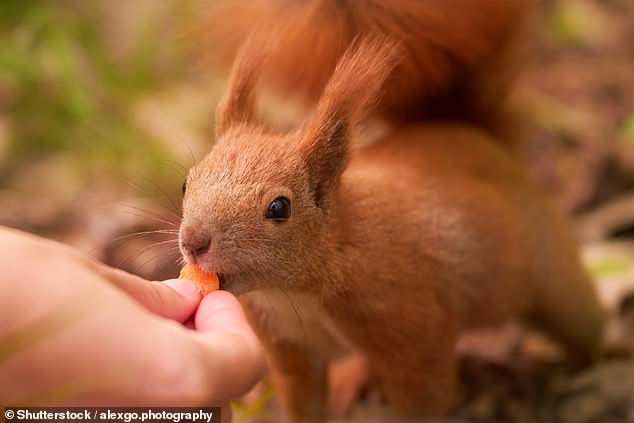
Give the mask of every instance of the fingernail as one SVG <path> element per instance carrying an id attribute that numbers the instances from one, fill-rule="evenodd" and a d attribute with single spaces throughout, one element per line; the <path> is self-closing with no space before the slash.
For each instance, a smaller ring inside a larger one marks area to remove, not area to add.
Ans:
<path id="1" fill-rule="evenodd" d="M 198 286 L 193 282 L 189 280 L 183 279 L 172 279 L 164 282 L 165 284 L 169 286 L 183 296 L 186 297 L 198 296 L 199 294 Z"/>

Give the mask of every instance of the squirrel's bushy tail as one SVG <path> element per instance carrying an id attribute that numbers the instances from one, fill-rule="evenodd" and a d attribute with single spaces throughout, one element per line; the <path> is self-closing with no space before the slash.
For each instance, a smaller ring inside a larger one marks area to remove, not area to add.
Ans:
<path id="1" fill-rule="evenodd" d="M 401 51 L 400 44 L 379 34 L 371 34 L 362 38 L 356 39 L 342 55 L 324 88 L 316 107 L 314 121 L 309 127 L 309 131 L 319 133 L 323 128 L 345 122 L 346 131 L 358 124 L 365 115 L 382 97 L 381 90 L 385 82 L 400 62 Z M 228 89 L 217 110 L 216 121 L 217 134 L 221 134 L 233 126 L 242 124 L 251 125 L 257 124 L 254 90 L 261 72 L 265 69 L 276 46 L 276 39 L 270 39 L 264 34 L 255 31 L 242 45 L 233 64 Z"/>
<path id="2" fill-rule="evenodd" d="M 313 102 L 319 98 L 339 59 L 354 40 L 372 33 L 381 33 L 402 45 L 402 57 L 399 65 L 387 82 L 378 110 L 387 117 L 396 121 L 445 120 L 468 121 L 489 129 L 495 128 L 518 64 L 518 46 L 533 0 L 219 0 L 213 4 L 200 26 L 200 31 L 206 45 L 209 59 L 227 65 L 233 60 L 235 53 L 254 27 L 274 34 L 279 44 L 262 77 L 282 93 L 299 94 Z"/>

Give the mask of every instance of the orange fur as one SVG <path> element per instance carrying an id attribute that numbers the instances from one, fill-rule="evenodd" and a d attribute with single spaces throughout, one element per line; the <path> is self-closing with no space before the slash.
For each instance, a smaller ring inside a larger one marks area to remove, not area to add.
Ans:
<path id="1" fill-rule="evenodd" d="M 301 95 L 312 102 L 319 98 L 339 59 L 357 37 L 379 32 L 402 44 L 401 64 L 387 82 L 378 109 L 388 118 L 396 120 L 449 120 L 470 121 L 486 129 L 499 132 L 509 87 L 515 76 L 522 50 L 521 45 L 533 0 L 290 0 L 231 0 L 215 2 L 200 25 L 199 36 L 206 40 L 206 56 L 213 62 L 226 64 L 232 61 L 238 48 L 255 27 L 261 33 L 277 39 L 278 45 L 270 60 L 271 65 L 262 70 L 268 85 L 273 86 L 286 95 Z"/>
<path id="2" fill-rule="evenodd" d="M 210 153 L 189 172 L 180 233 L 181 248 L 187 261 L 220 274 L 224 288 L 240 296 L 252 324 L 266 348 L 281 393 L 287 419 L 293 422 L 324 421 L 328 362 L 347 353 L 361 354 L 395 410 L 403 416 L 413 417 L 443 414 L 451 402 L 455 388 L 455 342 L 462 330 L 496 324 L 517 316 L 538 322 L 576 356 L 587 358 L 595 354 L 604 317 L 592 286 L 581 269 L 569 229 L 527 173 L 520 168 L 511 154 L 480 130 L 460 123 L 402 125 L 373 145 L 351 152 L 352 135 L 366 111 L 381 97 L 382 86 L 402 57 L 399 43 L 375 35 L 356 42 L 342 56 L 320 98 L 312 121 L 302 128 L 286 134 L 277 134 L 253 122 L 253 78 L 266 63 L 249 55 L 249 42 L 234 66 L 230 87 L 219 113 L 218 141 Z M 292 213 L 285 222 L 266 219 L 268 206 L 280 196 L 289 199 Z"/>

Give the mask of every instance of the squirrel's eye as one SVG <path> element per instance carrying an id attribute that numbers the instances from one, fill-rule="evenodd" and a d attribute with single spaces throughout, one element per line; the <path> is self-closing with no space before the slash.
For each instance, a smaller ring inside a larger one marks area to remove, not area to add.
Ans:
<path id="1" fill-rule="evenodd" d="M 187 181 L 185 180 L 182 185 L 182 194 L 185 195 L 187 186 Z"/>
<path id="2" fill-rule="evenodd" d="M 278 221 L 283 221 L 287 220 L 290 216 L 291 211 L 290 204 L 290 200 L 285 197 L 277 197 L 269 206 L 266 214 L 266 218 Z"/>

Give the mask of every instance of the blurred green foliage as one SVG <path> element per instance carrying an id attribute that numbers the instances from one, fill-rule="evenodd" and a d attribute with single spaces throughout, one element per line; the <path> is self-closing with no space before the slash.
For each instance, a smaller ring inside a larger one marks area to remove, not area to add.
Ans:
<path id="1" fill-rule="evenodd" d="M 260 392 L 256 400 L 249 403 L 240 400 L 231 402 L 231 406 L 234 416 L 235 423 L 242 423 L 257 422 L 264 423 L 279 421 L 279 417 L 272 414 L 270 408 L 270 402 L 274 399 L 277 394 L 277 389 L 270 378 L 265 378 L 257 385 Z"/>
<path id="2" fill-rule="evenodd" d="M 560 42 L 565 44 L 582 45 L 589 43 L 601 32 L 601 19 L 587 3 L 582 3 L 571 0 L 559 0 L 554 3 L 550 11 L 548 27 L 553 37 Z"/>
<path id="3" fill-rule="evenodd" d="M 82 173 L 111 169 L 120 170 L 132 168 L 151 177 L 158 160 L 168 157 L 163 147 L 143 133 L 133 122 L 131 108 L 137 98 L 182 75 L 183 52 L 171 45 L 164 45 L 159 35 L 163 29 L 157 20 L 144 14 L 136 39 L 125 40 L 129 52 L 125 60 L 115 58 L 107 44 L 103 19 L 103 7 L 118 7 L 107 2 L 97 2 L 1 0 L 0 5 L 0 83 L 0 112 L 10 125 L 0 168 L 0 184 L 6 186 L 14 173 L 34 159 L 51 154 L 63 154 Z M 156 67 L 157 53 L 168 56 L 167 65 Z M 186 18 L 187 10 L 183 8 L 181 17 Z"/>
<path id="4" fill-rule="evenodd" d="M 634 145 L 634 111 L 628 117 L 622 127 L 621 133 L 623 139 L 627 144 Z"/>
<path id="5" fill-rule="evenodd" d="M 594 279 L 599 279 L 609 277 L 621 277 L 629 272 L 631 268 L 631 259 L 618 256 L 609 257 L 588 266 L 588 270 Z"/>

